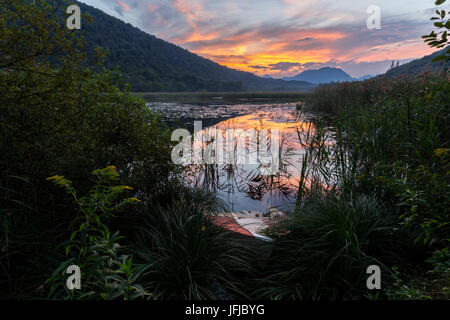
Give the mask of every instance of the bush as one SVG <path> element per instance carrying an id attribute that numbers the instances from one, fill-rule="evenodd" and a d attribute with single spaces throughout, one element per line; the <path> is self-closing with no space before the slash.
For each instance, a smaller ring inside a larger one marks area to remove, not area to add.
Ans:
<path id="1" fill-rule="evenodd" d="M 28 298 L 36 295 L 35 289 L 39 287 L 60 262 L 60 257 L 54 253 L 71 231 L 71 223 L 80 214 L 65 192 L 56 189 L 44 179 L 57 174 L 70 177 L 75 189 L 83 195 L 90 190 L 93 170 L 115 164 L 121 175 L 122 185 L 134 185 L 136 196 L 145 201 L 154 201 L 168 192 L 169 185 L 178 183 L 179 177 L 170 159 L 170 144 L 168 130 L 160 121 L 159 117 L 149 111 L 144 101 L 131 96 L 127 88 L 121 91 L 122 82 L 116 72 L 108 71 L 95 72 L 104 55 L 99 49 L 96 56 L 87 56 L 83 41 L 67 29 L 63 20 L 46 1 L 8 1 L 0 1 L 2 16 L 0 21 L 0 127 L 0 243 L 2 250 L 0 257 L 0 296 Z"/>
<path id="2" fill-rule="evenodd" d="M 299 259 L 288 259 L 283 271 L 279 271 L 275 277 L 273 294 L 280 288 L 275 284 L 284 275 L 283 281 L 297 281 L 298 287 L 286 285 L 284 297 L 346 297 L 358 293 L 358 289 L 363 289 L 358 278 L 362 269 L 361 261 L 368 262 L 365 258 L 356 263 L 353 255 L 340 255 L 343 242 L 338 238 L 329 242 L 330 249 L 310 247 L 302 241 L 314 235 L 295 233 L 300 228 L 312 228 L 321 240 L 338 233 L 333 228 L 341 225 L 342 234 L 353 234 L 354 226 L 361 226 L 352 219 L 354 223 L 347 225 L 336 220 L 335 217 L 347 217 L 348 208 L 359 208 L 355 204 L 361 197 L 382 205 L 389 216 L 381 216 L 382 225 L 390 232 L 384 235 L 399 242 L 391 242 L 382 237 L 373 241 L 359 241 L 367 258 L 379 260 L 391 266 L 398 263 L 405 272 L 427 268 L 426 261 L 434 250 L 448 248 L 449 221 L 448 200 L 450 196 L 449 174 L 450 108 L 448 75 L 427 76 L 415 79 L 402 78 L 383 81 L 376 79 L 359 83 L 335 84 L 318 88 L 309 106 L 314 111 L 332 112 L 333 117 L 318 117 L 314 127 L 298 133 L 305 150 L 296 215 L 284 229 L 289 235 L 280 239 L 281 249 L 287 239 L 291 239 L 293 245 L 280 252 L 279 259 L 290 252 L 299 252 Z M 417 283 L 407 285 L 396 280 L 394 273 L 390 280 L 391 290 L 381 297 L 389 298 L 424 298 L 429 296 L 422 290 L 428 286 Z M 339 265 L 337 283 L 330 278 L 331 291 L 320 287 L 320 283 L 327 279 L 327 275 L 319 265 L 308 266 L 309 260 L 302 257 L 305 252 L 310 256 L 326 257 L 322 265 L 327 267 L 330 261 Z M 319 274 L 314 280 L 299 276 L 300 272 Z M 314 217 L 312 221 L 319 223 L 324 229 L 309 226 L 310 216 Z M 333 210 L 341 210 L 342 216 L 329 214 Z M 334 203 L 325 200 L 331 195 L 337 197 Z M 380 213 L 374 213 L 372 219 L 380 219 Z M 310 289 L 312 283 L 318 283 L 315 291 Z M 352 248 L 352 241 L 341 237 Z M 350 265 L 355 266 L 358 270 L 345 269 Z M 370 231 L 371 236 L 379 233 Z"/>
<path id="3" fill-rule="evenodd" d="M 47 179 L 66 190 L 72 197 L 80 215 L 72 223 L 72 233 L 65 247 L 66 260 L 59 266 L 48 281 L 49 298 L 58 299 L 115 299 L 119 298 L 130 299 L 152 297 L 151 293 L 145 290 L 144 286 L 138 283 L 140 275 L 151 265 L 134 265 L 132 255 L 119 242 L 123 237 L 119 236 L 119 232 L 113 233 L 109 230 L 107 224 L 114 215 L 123 212 L 126 207 L 142 201 L 134 197 L 130 198 L 125 198 L 121 195 L 128 190 L 132 190 L 132 187 L 116 185 L 119 176 L 114 166 L 92 172 L 97 178 L 96 184 L 87 195 L 80 197 L 72 186 L 72 182 L 61 176 L 55 176 Z M 67 274 L 65 269 L 74 264 L 79 267 L 83 275 L 81 287 L 75 290 L 69 290 L 66 285 Z"/>
<path id="4" fill-rule="evenodd" d="M 437 243 L 441 246 L 448 242 L 449 222 L 450 217 L 446 208 L 450 194 L 448 179 L 449 170 L 450 104 L 448 92 L 450 92 L 449 82 L 446 76 L 426 76 L 416 79 L 391 79 L 392 90 L 384 96 L 380 95 L 372 101 L 368 101 L 360 105 L 356 102 L 347 101 L 341 105 L 329 102 L 336 115 L 333 120 L 327 136 L 323 134 L 324 130 L 321 123 L 317 123 L 319 128 L 303 142 L 310 160 L 306 163 L 309 181 L 316 181 L 346 194 L 357 192 L 369 195 L 375 193 L 377 198 L 397 212 L 400 222 L 424 244 L 432 245 Z M 322 97 L 317 100 L 338 96 L 345 97 L 344 91 L 348 85 L 355 89 L 348 96 L 359 101 L 365 98 L 357 89 L 371 84 L 370 92 L 377 92 L 387 82 L 368 81 L 368 82 L 332 85 L 318 90 Z"/>
<path id="5" fill-rule="evenodd" d="M 384 208 L 372 197 L 362 195 L 349 198 L 329 193 L 325 195 L 317 195 L 309 199 L 302 209 L 286 222 L 269 231 L 274 234 L 282 234 L 279 229 L 289 233 L 278 237 L 268 276 L 264 280 L 262 287 L 259 291 L 261 298 L 301 299 L 339 299 L 353 296 L 366 290 L 366 269 L 372 264 L 384 266 L 376 257 L 383 253 L 382 248 L 391 243 L 393 231 L 391 217 L 387 215 Z"/>
<path id="6" fill-rule="evenodd" d="M 139 229 L 135 231 L 136 236 L 135 247 L 140 248 L 136 253 L 141 262 L 152 264 L 146 278 L 162 299 L 220 299 L 243 298 L 247 297 L 244 279 L 251 276 L 253 268 L 250 264 L 250 258 L 253 254 L 243 241 L 227 231 L 222 230 L 211 223 L 208 216 L 216 210 L 216 201 L 214 197 L 209 198 L 197 191 L 183 192 L 180 199 L 173 201 L 168 206 L 158 205 L 146 208 Z"/>

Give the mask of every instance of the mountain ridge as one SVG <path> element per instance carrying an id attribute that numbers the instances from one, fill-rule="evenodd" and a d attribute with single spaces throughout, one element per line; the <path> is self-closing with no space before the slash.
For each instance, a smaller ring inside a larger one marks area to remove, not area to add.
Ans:
<path id="1" fill-rule="evenodd" d="M 423 72 L 439 72 L 443 71 L 445 67 L 450 68 L 450 62 L 443 63 L 439 62 L 434 62 L 432 61 L 436 56 L 444 54 L 450 47 L 449 45 L 445 48 L 437 51 L 429 55 L 427 55 L 421 58 L 415 59 L 409 62 L 404 64 L 397 67 L 392 68 L 384 74 L 380 75 L 380 77 L 394 77 L 404 75 L 409 76 L 413 75 L 417 75 Z"/>
<path id="2" fill-rule="evenodd" d="M 318 84 L 325 83 L 351 81 L 363 81 L 375 76 L 368 75 L 358 78 L 353 78 L 342 69 L 326 67 L 316 70 L 307 70 L 293 77 L 278 79 L 272 78 L 268 75 L 260 77 L 252 73 L 232 69 L 200 56 L 172 43 L 161 39 L 89 5 L 77 2 L 83 12 L 93 17 L 93 23 L 83 25 L 81 34 L 86 38 L 88 45 L 88 51 L 94 55 L 95 47 L 100 46 L 110 51 L 105 62 L 105 67 L 112 69 L 118 66 L 126 82 L 130 83 L 133 91 L 140 92 L 213 92 L 272 91 L 295 91 L 299 92 L 312 91 Z M 377 75 L 390 77 L 403 74 L 417 74 L 423 71 L 434 71 L 442 69 L 431 63 L 432 57 L 447 49 L 443 49 L 430 55 L 389 70 L 384 75 Z M 60 4 L 63 0 L 53 0 Z"/>
<path id="3" fill-rule="evenodd" d="M 232 69 L 214 62 L 141 30 L 119 19 L 109 15 L 100 10 L 86 4 L 77 2 L 83 12 L 91 16 L 93 21 L 83 26 L 81 34 L 86 39 L 88 46 L 88 51 L 93 53 L 96 46 L 104 47 L 109 53 L 105 61 L 105 67 L 112 68 L 118 66 L 126 81 L 130 83 L 133 91 L 149 92 L 220 91 L 308 91 L 313 89 L 316 85 L 302 81 L 289 82 L 279 79 L 271 79 L 259 77 L 251 73 Z"/>
<path id="4" fill-rule="evenodd" d="M 366 75 L 362 77 L 358 78 L 354 78 L 340 68 L 324 67 L 325 68 L 306 70 L 292 77 L 283 78 L 284 80 L 289 81 L 297 80 L 298 81 L 305 81 L 310 82 L 316 84 L 323 84 L 335 82 L 360 81 L 375 77 L 371 75 Z"/>
<path id="5" fill-rule="evenodd" d="M 344 71 L 338 68 L 325 67 L 320 69 L 312 70 L 306 70 L 292 77 L 284 78 L 285 80 L 290 81 L 294 80 L 301 81 L 305 81 L 317 84 L 325 83 L 338 82 L 352 81 L 353 78 Z"/>

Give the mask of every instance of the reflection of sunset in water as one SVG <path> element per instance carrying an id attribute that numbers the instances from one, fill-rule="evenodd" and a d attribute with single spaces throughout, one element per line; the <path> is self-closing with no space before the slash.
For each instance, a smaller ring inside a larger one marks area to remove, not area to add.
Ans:
<path id="1" fill-rule="evenodd" d="M 238 162 L 231 164 L 209 164 L 191 165 L 188 171 L 191 181 L 194 186 L 208 189 L 217 193 L 218 196 L 224 200 L 231 210 L 236 212 L 246 210 L 266 211 L 269 207 L 277 207 L 281 209 L 291 209 L 296 200 L 297 193 L 301 170 L 302 159 L 304 151 L 299 141 L 298 131 L 314 130 L 313 124 L 298 116 L 295 105 L 289 104 L 285 105 L 265 106 L 255 106 L 254 112 L 223 121 L 212 127 L 204 129 L 200 134 L 204 136 L 207 131 L 216 129 L 224 135 L 225 130 L 235 130 L 234 139 L 244 131 L 251 129 L 260 132 L 265 130 L 270 133 L 279 130 L 279 143 L 280 165 L 276 175 L 264 175 L 260 173 L 261 163 L 253 164 Z M 224 148 L 229 141 L 225 141 Z M 203 146 L 209 144 L 204 142 Z M 248 146 L 248 139 L 245 144 Z"/>

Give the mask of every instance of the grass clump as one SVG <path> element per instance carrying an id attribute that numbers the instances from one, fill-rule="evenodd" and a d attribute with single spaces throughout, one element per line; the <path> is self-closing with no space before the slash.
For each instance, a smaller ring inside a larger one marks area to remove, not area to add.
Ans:
<path id="1" fill-rule="evenodd" d="M 373 196 L 357 195 L 351 198 L 330 193 L 322 195 L 318 194 L 310 198 L 300 211 L 289 220 L 271 231 L 280 234 L 277 229 L 287 230 L 289 234 L 279 236 L 269 269 L 270 274 L 264 280 L 263 289 L 259 290 L 261 297 L 268 297 L 286 299 L 333 299 L 360 294 L 366 289 L 366 268 L 374 264 L 383 265 L 378 259 L 384 246 L 392 243 L 392 237 L 391 218 Z"/>
<path id="2" fill-rule="evenodd" d="M 338 83 L 318 88 L 307 105 L 310 111 L 317 111 L 314 126 L 301 126 L 298 133 L 300 142 L 305 150 L 296 209 L 289 221 L 268 231 L 277 238 L 274 258 L 263 279 L 264 287 L 258 291 L 261 297 L 297 299 L 350 299 L 367 298 L 388 299 L 418 299 L 441 298 L 446 296 L 446 273 L 437 274 L 434 270 L 441 270 L 445 264 L 442 252 L 448 252 L 450 215 L 447 206 L 450 198 L 449 167 L 450 108 L 448 75 L 426 75 L 417 79 L 378 79 L 357 83 Z M 375 295 L 366 288 L 366 268 L 372 264 L 381 266 L 383 276 L 383 289 Z"/>
<path id="3" fill-rule="evenodd" d="M 160 296 L 165 299 L 185 299 L 192 300 L 205 299 L 246 298 L 246 293 L 241 278 L 244 274 L 250 277 L 252 269 L 248 258 L 251 254 L 248 248 L 232 235 L 212 224 L 209 218 L 211 211 L 203 204 L 199 204 L 183 198 L 167 206 L 160 205 L 147 209 L 136 237 L 136 247 L 141 248 L 136 255 L 143 261 L 152 265 L 149 270 L 148 279 Z"/>

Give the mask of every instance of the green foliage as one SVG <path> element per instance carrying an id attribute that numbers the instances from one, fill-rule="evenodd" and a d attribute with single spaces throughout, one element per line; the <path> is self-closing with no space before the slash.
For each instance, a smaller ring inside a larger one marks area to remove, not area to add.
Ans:
<path id="1" fill-rule="evenodd" d="M 102 71 L 88 59 L 91 48 L 86 48 L 82 39 L 67 30 L 57 12 L 61 7 L 48 5 L 47 1 L 25 2 L 1 0 L 3 24 L 1 29 L 0 52 L 8 52 L 0 57 L 0 213 L 0 291 L 1 297 L 26 299 L 40 297 L 64 299 L 78 299 L 193 298 L 221 298 L 225 296 L 244 297 L 243 289 L 234 279 L 234 272 L 248 273 L 251 268 L 247 263 L 248 251 L 209 223 L 205 216 L 217 209 L 211 200 L 197 194 L 186 198 L 179 169 L 171 163 L 169 131 L 141 100 L 132 96 L 115 71 Z M 82 273 L 82 290 L 69 291 L 66 287 L 66 268 L 73 264 L 80 266 Z M 46 179 L 61 187 L 55 189 Z M 132 192 L 131 197 L 124 198 L 125 192 Z"/>
<path id="2" fill-rule="evenodd" d="M 388 289 L 386 292 L 388 299 L 393 300 L 429 300 L 432 298 L 426 294 L 426 287 L 422 285 L 420 289 L 419 289 L 417 284 L 409 284 L 405 283 L 405 281 L 401 279 L 400 274 L 398 267 L 394 266 L 391 274 L 393 281 L 392 285 Z"/>
<path id="3" fill-rule="evenodd" d="M 216 210 L 216 202 L 214 198 L 206 198 L 198 192 L 188 192 L 167 206 L 160 206 L 147 207 L 140 225 L 136 233 L 136 247 L 140 248 L 136 254 L 144 263 L 153 263 L 146 279 L 150 285 L 158 291 L 158 295 L 164 299 L 186 299 L 190 300 L 205 299 L 246 298 L 246 289 L 242 279 L 252 276 L 253 267 L 249 263 L 249 258 L 252 254 L 241 238 L 236 238 L 231 234 L 218 228 L 210 222 L 209 215 Z"/>
<path id="4" fill-rule="evenodd" d="M 421 231 L 415 240 L 415 242 L 421 241 L 425 244 L 433 245 L 436 242 L 450 243 L 449 228 L 448 200 L 450 197 L 450 188 L 448 184 L 448 173 L 441 174 L 431 171 L 425 166 L 419 166 L 415 171 L 409 170 L 406 174 L 410 179 L 409 181 L 399 180 L 395 181 L 399 201 L 398 206 L 405 212 L 399 217 L 404 227 L 419 227 Z"/>
<path id="5" fill-rule="evenodd" d="M 361 195 L 350 198 L 328 193 L 324 195 L 318 194 L 311 196 L 303 207 L 291 219 L 269 231 L 278 236 L 276 247 L 267 271 L 268 276 L 264 278 L 259 294 L 260 299 L 270 297 L 285 299 L 336 299 L 349 298 L 355 295 L 359 295 L 366 290 L 366 268 L 373 264 L 382 265 L 374 254 L 380 255 L 382 247 L 386 248 L 394 242 L 391 217 L 387 215 L 384 208 L 379 204 L 375 198 Z M 286 231 L 281 233 L 279 229 Z"/>
<path id="6" fill-rule="evenodd" d="M 65 189 L 72 197 L 79 210 L 80 215 L 73 221 L 72 226 L 73 231 L 70 237 L 70 241 L 65 245 L 65 251 L 67 258 L 56 270 L 48 281 L 49 287 L 49 298 L 64 299 L 113 299 L 122 298 L 127 300 L 152 296 L 141 284 L 137 283 L 142 274 L 151 265 L 134 265 L 132 256 L 128 254 L 128 250 L 118 243 L 123 237 L 119 237 L 119 232 L 111 233 L 106 224 L 113 215 L 124 211 L 128 205 L 141 201 L 135 198 L 124 199 L 122 195 L 126 190 L 133 190 L 127 186 L 115 186 L 119 176 L 114 165 L 106 168 L 93 171 L 93 175 L 97 176 L 97 181 L 90 193 L 78 199 L 77 194 L 70 181 L 62 176 L 56 176 L 46 179 Z M 69 265 L 77 265 L 82 272 L 81 289 L 70 290 L 64 285 L 67 278 L 66 270 Z"/>
<path id="7" fill-rule="evenodd" d="M 449 276 L 450 274 L 450 257 L 449 248 L 445 248 L 441 250 L 436 250 L 433 254 L 433 255 L 430 259 L 426 260 L 433 265 L 433 269 L 429 271 L 431 272 L 430 273 L 445 277 Z"/>
<path id="8" fill-rule="evenodd" d="M 435 21 L 433 25 L 437 28 L 435 33 L 434 29 L 429 35 L 425 35 L 422 37 L 427 44 L 432 47 L 439 48 L 443 48 L 449 44 L 448 36 L 450 29 L 450 18 L 447 17 L 450 16 L 450 11 L 443 10 L 436 10 L 436 16 L 431 18 L 432 21 Z M 445 54 L 437 56 L 433 59 L 433 62 L 441 61 L 442 60 L 447 62 L 450 61 L 450 48 L 448 48 Z M 444 4 L 447 0 L 436 0 L 435 5 L 438 6 Z"/>
<path id="9" fill-rule="evenodd" d="M 345 219 L 347 211 L 341 207 L 341 201 L 348 206 L 359 196 L 369 197 L 385 209 L 377 209 L 374 217 L 383 212 L 390 213 L 382 220 L 389 234 L 384 235 L 395 241 L 391 243 L 378 239 L 366 243 L 365 253 L 373 252 L 373 257 L 388 266 L 398 262 L 406 273 L 418 267 L 426 267 L 426 260 L 434 250 L 447 250 L 450 232 L 448 202 L 450 195 L 449 172 L 450 102 L 448 94 L 450 89 L 446 74 L 435 76 L 423 76 L 415 79 L 405 78 L 379 80 L 375 79 L 359 83 L 346 83 L 320 87 L 312 96 L 309 107 L 312 111 L 323 111 L 327 116 L 317 118 L 313 127 L 302 126 L 303 131 L 299 131 L 299 139 L 305 150 L 296 215 L 282 231 L 274 234 L 290 233 L 287 237 L 282 236 L 281 240 L 289 238 L 299 228 L 312 228 L 302 219 L 307 219 L 310 210 L 323 219 L 321 223 L 326 234 L 328 227 L 340 225 L 331 215 L 322 213 L 338 207 L 336 216 Z M 441 297 L 443 289 L 436 291 L 430 288 L 434 280 L 426 279 L 419 281 L 408 279 L 403 282 L 394 272 L 390 286 L 375 298 L 402 299 L 426 299 L 430 296 Z M 354 272 L 341 275 L 349 284 L 349 293 L 332 293 L 341 298 L 357 292 L 359 282 L 355 282 Z M 299 278 L 299 288 L 286 290 L 292 297 L 301 297 L 302 289 L 318 282 Z M 297 274 L 299 261 L 287 261 L 284 272 L 286 277 Z M 311 257 L 325 252 L 320 248 L 314 248 L 309 251 L 306 245 L 296 244 L 301 254 L 306 253 Z M 334 204 L 327 205 L 325 200 L 318 201 L 317 194 L 329 197 L 331 192 L 339 197 Z M 334 248 L 325 255 L 323 266 L 333 260 L 338 248 Z M 353 261 L 351 256 L 344 256 L 339 265 L 344 266 Z M 354 223 L 340 229 L 350 232 Z M 302 243 L 304 236 L 296 236 L 298 243 Z M 437 284 L 445 287 L 445 280 Z M 320 269 L 316 266 L 307 270 Z M 341 243 L 335 239 L 332 243 Z M 311 297 L 307 290 L 306 297 Z M 327 291 L 317 290 L 322 294 Z"/>
<path id="10" fill-rule="evenodd" d="M 94 18 L 94 23 L 85 27 L 87 43 L 77 34 L 65 28 L 61 2 L 0 0 L 0 294 L 1 298 L 118 299 L 215 299 L 259 297 L 312 299 L 365 297 L 365 269 L 372 263 L 391 268 L 394 261 L 404 268 L 416 263 L 432 268 L 427 275 L 435 279 L 442 297 L 448 284 L 449 184 L 450 89 L 447 75 L 409 79 L 375 79 L 363 82 L 321 86 L 312 96 L 310 108 L 332 114 L 332 123 L 320 118 L 308 132 L 298 132 L 305 149 L 297 210 L 292 219 L 269 231 L 276 239 L 272 261 L 265 266 L 256 265 L 256 254 L 238 238 L 212 225 L 208 217 L 219 209 L 217 202 L 201 193 L 186 190 L 179 170 L 171 164 L 169 133 L 156 114 L 150 112 L 143 101 L 132 96 L 117 71 L 101 70 L 98 65 L 106 56 L 92 44 L 105 45 L 110 51 L 107 67 L 119 65 L 128 79 L 134 79 L 150 90 L 242 90 L 241 83 L 268 88 L 278 84 L 218 66 L 106 16 L 91 8 L 83 6 Z M 429 296 L 429 284 L 402 281 L 394 269 L 391 286 L 385 293 L 370 298 L 423 298 Z M 67 291 L 65 269 L 74 263 L 82 269 L 82 290 Z M 130 58 L 139 56 L 142 51 L 150 54 L 130 63 Z"/>
<path id="11" fill-rule="evenodd" d="M 64 192 L 55 189 L 44 180 L 48 177 L 59 173 L 71 177 L 74 188 L 84 195 L 91 189 L 92 170 L 115 164 L 124 185 L 134 185 L 136 197 L 144 201 L 155 201 L 166 194 L 168 186 L 178 181 L 178 174 L 170 160 L 170 138 L 168 130 L 160 121 L 157 115 L 151 113 L 142 100 L 132 97 L 126 87 L 122 92 L 119 88 L 122 83 L 117 73 L 109 71 L 96 72 L 98 66 L 88 59 L 83 40 L 65 27 L 65 19 L 57 19 L 56 8 L 51 6 L 45 1 L 37 1 L 33 4 L 26 1 L 1 0 L 0 57 L 0 155 L 0 235 L 2 250 L 0 262 L 0 295 L 26 298 L 40 293 L 35 291 L 48 277 L 48 272 L 60 263 L 62 257 L 55 253 L 57 248 L 71 230 L 71 223 L 80 213 Z"/>

